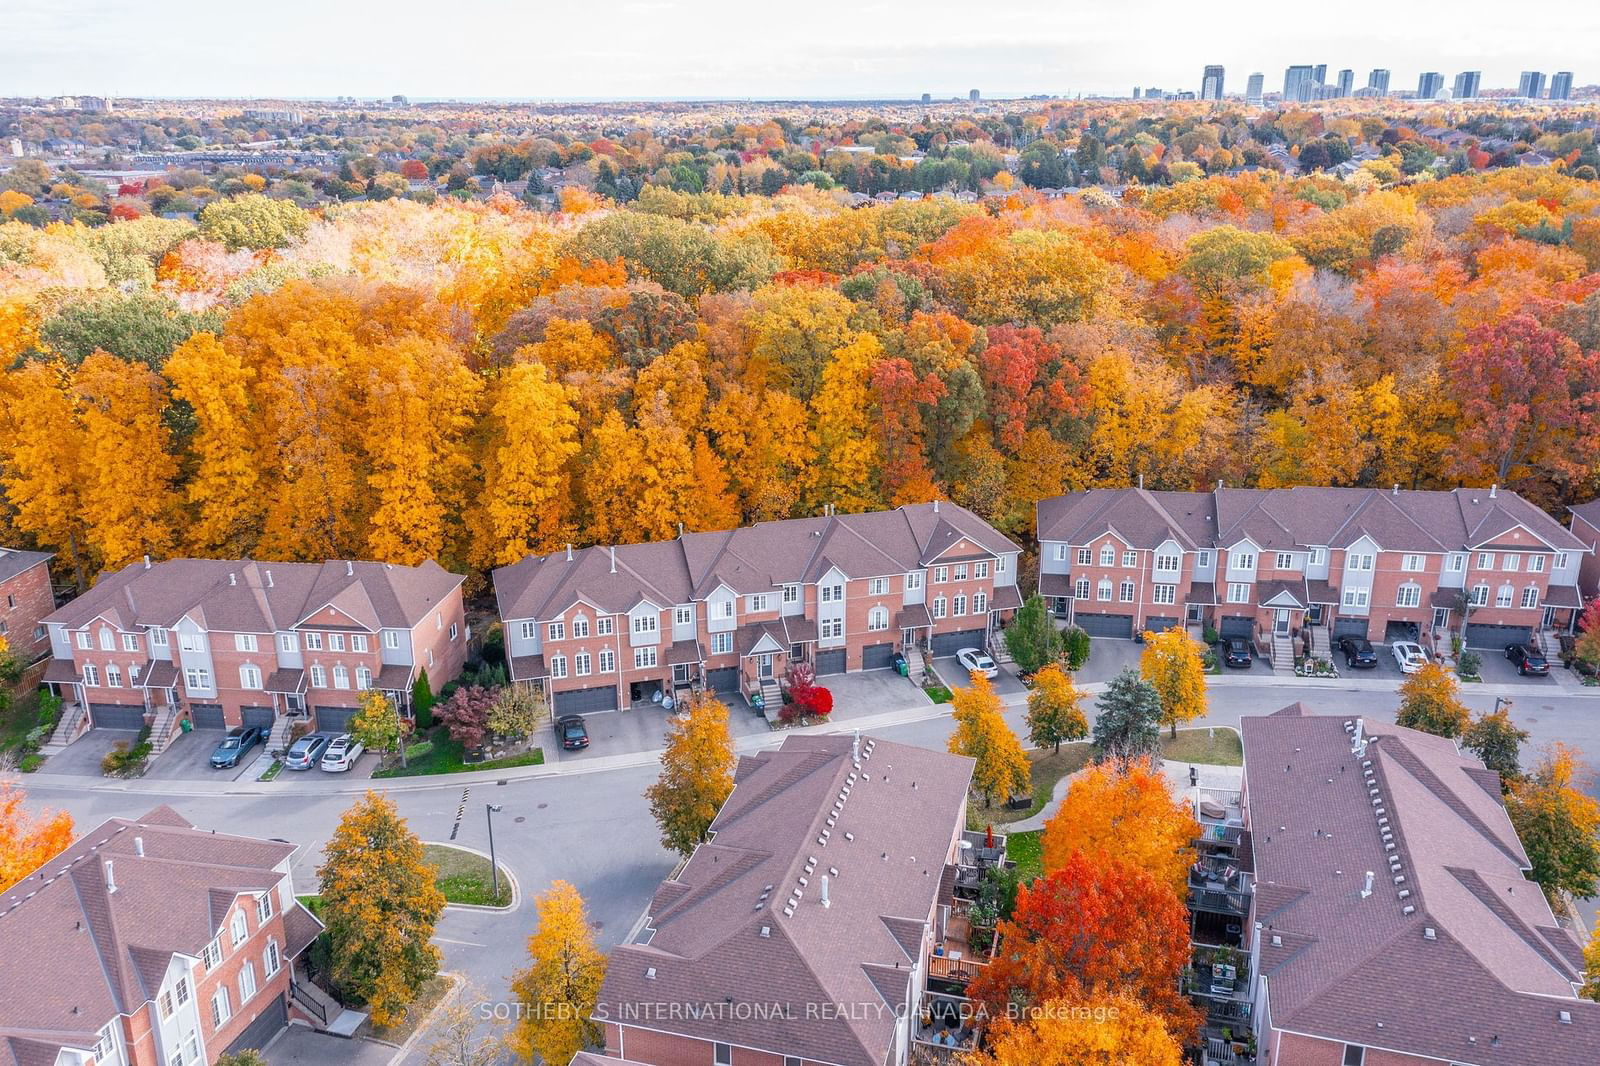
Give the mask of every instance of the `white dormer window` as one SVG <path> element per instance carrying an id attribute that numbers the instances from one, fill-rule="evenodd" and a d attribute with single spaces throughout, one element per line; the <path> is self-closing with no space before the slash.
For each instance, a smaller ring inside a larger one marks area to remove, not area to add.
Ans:
<path id="1" fill-rule="evenodd" d="M 1553 564 L 1555 569 L 1563 569 L 1567 567 L 1569 559 L 1567 552 L 1555 552 Z"/>
<path id="2" fill-rule="evenodd" d="M 1447 554 L 1445 562 L 1445 568 L 1448 572 L 1455 573 L 1462 573 L 1466 568 L 1466 563 L 1467 557 L 1466 553 L 1456 552 Z"/>
<path id="3" fill-rule="evenodd" d="M 1154 568 L 1158 572 L 1175 573 L 1180 569 L 1181 561 L 1181 556 L 1171 552 L 1163 552 L 1155 555 Z"/>
<path id="4" fill-rule="evenodd" d="M 1233 551 L 1230 556 L 1229 565 L 1229 570 L 1252 571 L 1256 568 L 1256 555 L 1248 549 L 1239 549 Z"/>
<path id="5" fill-rule="evenodd" d="M 395 649 L 399 647 L 399 641 L 400 635 L 398 631 L 392 630 L 384 631 L 384 644 L 386 648 Z M 532 633 L 525 633 L 524 637 L 531 637 Z"/>
<path id="6" fill-rule="evenodd" d="M 294 653 L 298 651 L 298 643 L 296 635 L 292 633 L 280 633 L 278 639 L 279 650 L 286 653 Z"/>
<path id="7" fill-rule="evenodd" d="M 1197 552 L 1197 566 L 1201 568 L 1206 568 L 1211 566 L 1212 562 L 1212 553 L 1208 550 L 1201 550 Z"/>
<path id="8" fill-rule="evenodd" d="M 1007 573 L 1008 557 L 1003 555 L 996 557 L 994 567 L 996 575 Z"/>
<path id="9" fill-rule="evenodd" d="M 168 638 L 166 630 L 159 628 L 151 630 L 151 639 L 153 646 L 164 648 L 168 646 Z"/>
<path id="10" fill-rule="evenodd" d="M 1346 558 L 1346 569 L 1352 571 L 1369 571 L 1373 569 L 1374 563 L 1374 556 L 1369 553 L 1349 553 Z"/>
<path id="11" fill-rule="evenodd" d="M 1325 547 L 1312 547 L 1309 553 L 1309 565 L 1314 566 L 1321 566 L 1325 564 L 1327 556 Z"/>
<path id="12" fill-rule="evenodd" d="M 675 608 L 674 617 L 674 624 L 680 626 L 686 626 L 692 623 L 693 619 L 693 612 L 692 607 L 685 605 L 680 605 Z"/>
<path id="13" fill-rule="evenodd" d="M 1101 566 L 1108 567 L 1114 565 L 1116 556 L 1114 547 L 1109 543 L 1102 546 L 1099 555 L 1099 562 Z"/>
<path id="14" fill-rule="evenodd" d="M 844 585 L 839 583 L 821 585 L 819 591 L 821 603 L 837 602 L 842 602 L 844 598 Z"/>
<path id="15" fill-rule="evenodd" d="M 536 622 L 526 620 L 519 623 L 519 635 L 522 640 L 531 640 L 535 639 L 536 631 Z"/>
<path id="16" fill-rule="evenodd" d="M 904 588 L 908 591 L 912 591 L 921 589 L 923 585 L 923 575 L 921 571 L 913 571 L 905 574 L 904 581 Z"/>
<path id="17" fill-rule="evenodd" d="M 201 635 L 192 633 L 181 633 L 179 641 L 180 650 L 184 652 L 200 652 L 204 650 L 204 644 Z"/>

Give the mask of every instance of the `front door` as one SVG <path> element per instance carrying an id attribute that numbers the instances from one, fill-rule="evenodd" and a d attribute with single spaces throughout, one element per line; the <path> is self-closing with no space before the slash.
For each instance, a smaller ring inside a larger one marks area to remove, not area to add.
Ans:
<path id="1" fill-rule="evenodd" d="M 690 668 L 688 664 L 673 664 L 673 680 L 675 685 L 685 685 L 689 683 L 690 679 Z"/>
<path id="2" fill-rule="evenodd" d="M 1187 622 L 1197 624 L 1202 621 L 1202 606 L 1198 604 L 1189 604 L 1187 607 Z"/>
<path id="3" fill-rule="evenodd" d="M 1289 635 L 1290 629 L 1290 610 L 1280 608 L 1275 610 L 1274 629 L 1275 634 L 1285 636 Z"/>
<path id="4" fill-rule="evenodd" d="M 1444 608 L 1434 607 L 1432 613 L 1433 617 L 1432 622 L 1432 628 L 1436 631 L 1441 631 L 1447 629 L 1450 623 L 1449 618 L 1450 612 L 1448 608 Z"/>
<path id="5" fill-rule="evenodd" d="M 772 653 L 763 653 L 758 656 L 758 676 L 764 679 L 773 677 L 773 661 L 774 657 Z"/>
<path id="6" fill-rule="evenodd" d="M 1543 627 L 1548 629 L 1554 627 L 1556 607 L 1546 606 L 1543 610 Z"/>

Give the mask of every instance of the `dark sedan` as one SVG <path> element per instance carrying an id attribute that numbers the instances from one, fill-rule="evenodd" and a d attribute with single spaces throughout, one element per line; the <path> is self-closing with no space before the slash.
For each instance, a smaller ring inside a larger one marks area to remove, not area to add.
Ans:
<path id="1" fill-rule="evenodd" d="M 1341 652 L 1345 657 L 1348 667 L 1358 669 L 1373 669 L 1378 665 L 1378 657 L 1370 641 L 1364 637 L 1346 635 L 1339 638 L 1338 645 Z"/>
<path id="2" fill-rule="evenodd" d="M 232 728 L 210 757 L 210 765 L 215 768 L 227 768 L 236 767 L 244 755 L 256 745 L 267 740 L 267 729 L 258 726 Z"/>
<path id="3" fill-rule="evenodd" d="M 1249 641 L 1241 637 L 1233 637 L 1224 639 L 1224 664 L 1229 667 L 1250 668 L 1253 661 L 1253 657 Z"/>
<path id="4" fill-rule="evenodd" d="M 589 738 L 584 720 L 580 715 L 568 715 L 557 720 L 556 728 L 563 750 L 581 750 L 589 747 Z"/>
<path id="5" fill-rule="evenodd" d="M 1505 655 L 1517 668 L 1520 675 L 1546 676 L 1549 672 L 1549 664 L 1543 654 L 1526 644 L 1514 644 L 1506 646 Z"/>

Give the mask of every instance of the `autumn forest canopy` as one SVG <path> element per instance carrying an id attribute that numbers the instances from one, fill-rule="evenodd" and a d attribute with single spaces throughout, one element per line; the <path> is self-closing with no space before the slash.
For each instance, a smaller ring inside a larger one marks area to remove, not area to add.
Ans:
<path id="1" fill-rule="evenodd" d="M 251 193 L 210 205 L 195 222 L 149 216 L 104 225 L 0 223 L 0 543 L 46 547 L 78 582 L 147 554 L 424 560 L 475 573 L 562 545 L 635 541 L 796 515 L 950 498 L 1025 538 L 1037 499 L 1080 487 L 1326 484 L 1431 487 L 1499 481 L 1550 507 L 1594 495 L 1600 452 L 1600 182 L 1572 177 L 1560 165 L 1462 173 L 1412 185 L 1359 170 L 1348 179 L 1248 173 L 1048 199 L 1027 191 L 973 205 L 936 197 L 852 208 L 842 193 L 797 185 L 768 198 L 648 188 L 624 207 L 572 189 L 553 215 L 508 200 L 335 204 L 317 212 Z"/>

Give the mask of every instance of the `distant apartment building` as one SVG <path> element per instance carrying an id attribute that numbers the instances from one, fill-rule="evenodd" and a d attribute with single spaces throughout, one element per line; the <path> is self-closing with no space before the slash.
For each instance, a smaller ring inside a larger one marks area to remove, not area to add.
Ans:
<path id="1" fill-rule="evenodd" d="M 1373 68 L 1369 74 L 1367 88 L 1374 90 L 1380 95 L 1387 95 L 1389 91 L 1391 71 L 1383 68 Z"/>
<path id="2" fill-rule="evenodd" d="M 1462 100 L 1476 99 L 1479 93 L 1481 78 L 1481 71 L 1462 71 L 1456 76 L 1452 94 L 1455 99 Z"/>
<path id="3" fill-rule="evenodd" d="M 971 89 L 969 92 L 969 101 L 974 104 L 979 102 L 980 98 L 980 91 L 977 89 Z"/>
<path id="4" fill-rule="evenodd" d="M 252 108 L 243 110 L 242 115 L 246 120 L 294 125 L 299 124 L 302 120 L 302 115 L 298 110 L 278 109 L 258 109 Z"/>
<path id="5" fill-rule="evenodd" d="M 937 502 L 866 514 L 838 514 L 763 523 L 727 532 L 687 533 L 674 540 L 587 548 L 531 557 L 494 571 L 493 579 L 513 680 L 535 684 L 550 693 L 557 712 L 604 711 L 701 689 L 773 706 L 794 663 L 810 663 L 817 675 L 890 668 L 896 656 L 949 655 L 964 647 L 983 647 L 1022 602 L 1016 582 L 1020 547 L 962 506 Z"/>
<path id="6" fill-rule="evenodd" d="M 931 102 L 931 93 L 925 92 L 921 95 L 921 102 L 924 106 L 928 106 Z"/>
<path id="7" fill-rule="evenodd" d="M 1443 75 L 1437 72 L 1424 72 L 1419 77 L 1417 93 L 1417 98 L 1423 100 L 1433 100 L 1444 87 Z"/>
<path id="8" fill-rule="evenodd" d="M 1529 99 L 1540 99 L 1544 96 L 1545 75 L 1538 71 L 1525 71 L 1520 74 L 1518 89 L 1518 96 Z"/>
<path id="9" fill-rule="evenodd" d="M 1310 102 L 1316 98 L 1316 88 L 1319 82 L 1315 74 L 1315 68 L 1309 65 L 1297 65 L 1286 68 L 1283 93 L 1284 103 L 1297 103 Z"/>
<path id="10" fill-rule="evenodd" d="M 49 553 L 0 548 L 0 638 L 4 638 L 10 652 L 29 664 L 49 651 L 49 639 L 44 620 L 55 608 L 48 563 L 54 557 Z"/>
<path id="11" fill-rule="evenodd" d="M 1354 88 L 1354 71 L 1348 68 L 1340 70 L 1337 76 L 1336 95 L 1340 98 L 1346 98 L 1351 96 Z"/>
<path id="12" fill-rule="evenodd" d="M 1582 603 L 1577 580 L 1592 547 L 1521 496 L 1494 487 L 1431 491 L 1304 487 L 1268 490 L 1219 488 L 1211 492 L 1154 492 L 1141 489 L 1097 489 L 1039 502 L 1040 588 L 1057 612 L 1095 636 L 1122 637 L 1179 625 L 1212 625 L 1224 636 L 1240 636 L 1285 653 L 1290 636 L 1306 629 L 1318 654 L 1343 634 L 1384 642 L 1404 639 L 1435 643 L 1459 633 L 1470 648 L 1499 649 L 1549 629 L 1570 630 Z"/>
<path id="13" fill-rule="evenodd" d="M 1264 97 L 1264 75 L 1258 72 L 1250 74 L 1247 80 L 1246 102 L 1251 105 L 1258 106 L 1262 104 Z"/>
<path id="14" fill-rule="evenodd" d="M 1549 100 L 1566 100 L 1571 99 L 1573 79 L 1573 73 L 1568 71 L 1554 73 L 1550 80 Z"/>
<path id="15" fill-rule="evenodd" d="M 1326 84 L 1327 80 L 1327 64 L 1316 64 L 1313 69 L 1313 77 L 1316 84 L 1320 86 Z"/>
<path id="16" fill-rule="evenodd" d="M 1208 65 L 1204 67 L 1200 96 L 1200 100 L 1221 100 L 1224 94 L 1224 67 L 1220 65 Z"/>
<path id="17" fill-rule="evenodd" d="M 1299 1066 L 1583 1066 L 1600 1061 L 1600 1004 L 1579 997 L 1585 967 L 1579 939 L 1558 922 L 1538 885 L 1527 878 L 1532 862 L 1505 809 L 1499 777 L 1448 739 L 1361 718 L 1319 715 L 1297 703 L 1271 715 L 1242 718 L 1244 776 L 1240 791 L 1195 788 L 1193 802 L 1201 831 L 1187 887 L 1196 959 L 1187 988 L 1206 1014 L 1199 1062 L 1212 1066 L 1252 1062 Z M 1253 1054 L 1241 1058 L 1233 1050 L 1248 1033 Z"/>
<path id="18" fill-rule="evenodd" d="M 0 1065 L 15 1066 L 201 1066 L 229 1053 L 265 1047 L 291 1018 L 301 1018 L 291 991 L 294 962 L 323 930 L 321 924 L 296 899 L 290 871 L 295 845 L 198 829 L 163 805 L 138 818 L 114 818 L 102 823 L 0 896 Z"/>
<path id="19" fill-rule="evenodd" d="M 53 658 L 44 676 L 90 727 L 130 729 L 149 725 L 158 752 L 185 718 L 196 728 L 271 727 L 283 716 L 310 716 L 321 730 L 344 730 L 364 690 L 383 690 L 408 714 L 411 688 L 424 669 L 435 689 L 456 677 L 465 661 L 467 637 L 460 578 L 430 561 L 412 568 L 362 560 L 309 563 L 177 559 L 139 563 L 102 575 L 91 590 L 45 617 Z"/>

